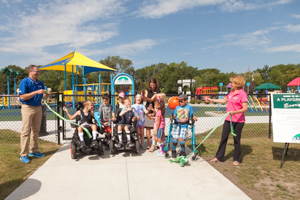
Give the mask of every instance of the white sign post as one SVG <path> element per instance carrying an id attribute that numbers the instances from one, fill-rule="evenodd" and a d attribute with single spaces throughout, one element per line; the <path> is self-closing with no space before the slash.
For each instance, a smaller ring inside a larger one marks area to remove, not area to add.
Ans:
<path id="1" fill-rule="evenodd" d="M 287 154 L 289 143 L 300 143 L 300 94 L 292 94 L 288 93 L 284 94 L 283 93 L 279 94 L 272 94 L 272 110 L 273 132 L 273 142 L 285 143 L 285 146 L 280 167 L 281 169 L 283 163 L 284 155 Z"/>

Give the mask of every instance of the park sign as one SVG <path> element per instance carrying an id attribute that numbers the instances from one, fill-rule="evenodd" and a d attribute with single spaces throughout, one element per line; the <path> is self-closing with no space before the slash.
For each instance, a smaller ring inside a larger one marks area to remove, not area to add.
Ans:
<path id="1" fill-rule="evenodd" d="M 122 75 L 118 77 L 115 79 L 114 85 L 131 85 L 133 84 L 131 79 L 130 77 L 125 75 Z"/>
<path id="2" fill-rule="evenodd" d="M 300 94 L 283 93 L 279 94 L 272 94 L 272 114 L 273 124 L 273 142 L 286 143 L 300 143 Z"/>

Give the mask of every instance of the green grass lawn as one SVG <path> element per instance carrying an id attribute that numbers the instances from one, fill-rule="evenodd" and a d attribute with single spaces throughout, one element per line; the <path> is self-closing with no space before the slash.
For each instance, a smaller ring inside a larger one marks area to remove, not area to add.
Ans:
<path id="1" fill-rule="evenodd" d="M 4 199 L 12 192 L 25 180 L 36 170 L 48 160 L 61 146 L 51 142 L 43 141 L 39 139 L 39 151 L 46 155 L 42 158 L 31 158 L 31 163 L 23 164 L 20 160 L 20 134 L 16 132 L 8 130 L 0 130 L 0 175 L 0 200 Z"/>
<path id="2" fill-rule="evenodd" d="M 225 155 L 226 162 L 211 163 L 211 165 L 221 172 L 226 177 L 230 180 L 246 193 L 251 199 L 299 199 L 300 193 L 300 174 L 299 170 L 300 162 L 300 144 L 290 144 L 290 146 L 282 169 L 280 169 L 281 160 L 284 147 L 284 143 L 275 143 L 266 136 L 266 129 L 268 129 L 268 124 L 262 125 L 260 129 L 254 124 L 245 124 L 243 131 L 244 133 L 247 128 L 247 134 L 242 133 L 241 148 L 242 148 L 243 162 L 238 166 L 232 166 L 233 149 L 234 149 L 232 136 L 229 137 Z M 218 148 L 221 135 L 221 126 L 203 143 L 199 149 L 199 153 L 203 159 L 209 162 L 214 156 Z M 202 141 L 206 134 L 204 135 L 197 136 L 197 145 Z M 256 137 L 252 138 L 255 131 Z"/>

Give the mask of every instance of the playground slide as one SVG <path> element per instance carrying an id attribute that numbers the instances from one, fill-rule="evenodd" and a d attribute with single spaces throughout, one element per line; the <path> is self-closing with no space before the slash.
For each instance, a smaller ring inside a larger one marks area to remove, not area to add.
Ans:
<path id="1" fill-rule="evenodd" d="M 261 111 L 263 111 L 262 107 L 260 103 L 257 98 L 254 97 L 254 98 L 257 102 L 260 107 Z"/>

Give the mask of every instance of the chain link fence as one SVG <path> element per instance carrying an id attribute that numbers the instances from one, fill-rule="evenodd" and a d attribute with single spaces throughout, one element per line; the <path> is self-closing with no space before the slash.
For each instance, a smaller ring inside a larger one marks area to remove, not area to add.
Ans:
<path id="1" fill-rule="evenodd" d="M 270 95 L 253 95 L 248 94 L 248 111 L 245 113 L 246 117 L 246 122 L 242 134 L 242 138 L 256 138 L 258 137 L 267 138 L 271 137 L 272 132 L 271 128 Z M 218 123 L 226 113 L 226 105 L 218 103 L 208 103 L 203 100 L 209 96 L 211 98 L 224 98 L 225 95 L 214 94 L 206 95 L 188 95 L 189 99 L 189 103 L 193 108 L 194 115 L 199 120 L 195 122 L 195 133 L 198 138 L 204 138 Z M 0 143 L 8 143 L 20 141 L 20 134 L 22 127 L 21 105 L 18 99 L 19 95 L 0 95 Z M 59 118 L 43 104 L 43 115 L 40 134 L 39 138 L 39 142 L 50 142 L 59 144 L 67 141 L 72 138 L 75 128 L 71 127 L 71 124 L 64 121 Z M 54 111 L 65 117 L 65 112 L 62 111 L 62 107 L 66 106 L 71 114 L 76 113 L 76 104 L 89 99 L 94 102 L 95 107 L 95 111 L 97 111 L 101 102 L 101 95 L 65 95 L 61 93 L 52 93 L 47 102 Z M 165 134 L 169 134 L 169 118 L 174 111 L 168 107 L 166 109 L 165 123 L 166 122 Z M 221 136 L 223 121 L 210 137 L 212 139 L 219 139 Z M 118 100 L 116 95 L 110 95 L 112 104 L 116 104 Z M 166 94 L 168 99 L 174 96 L 178 96 L 178 94 Z M 133 95 L 130 96 L 133 103 Z M 189 130 L 189 136 L 192 134 Z"/>
<path id="2" fill-rule="evenodd" d="M 20 142 L 20 135 L 22 128 L 21 104 L 19 100 L 19 95 L 9 95 L 11 96 L 4 95 L 0 95 L 0 144 L 9 143 L 14 144 L 12 143 Z M 57 118 L 49 109 L 48 110 L 44 104 L 42 107 L 43 112 L 41 125 L 41 129 L 39 135 L 39 143 L 48 142 L 54 143 L 58 143 L 57 122 Z M 56 104 L 54 101 L 50 106 L 54 109 L 56 108 Z M 51 98 L 55 99 L 53 94 Z"/>

